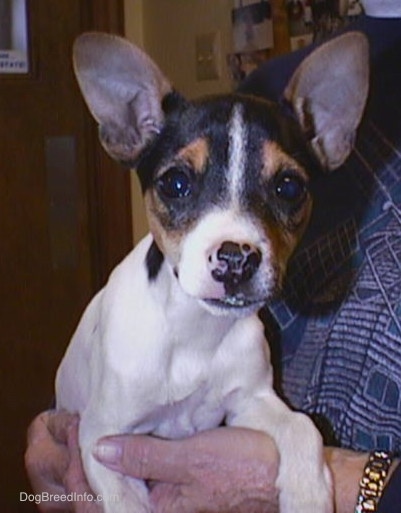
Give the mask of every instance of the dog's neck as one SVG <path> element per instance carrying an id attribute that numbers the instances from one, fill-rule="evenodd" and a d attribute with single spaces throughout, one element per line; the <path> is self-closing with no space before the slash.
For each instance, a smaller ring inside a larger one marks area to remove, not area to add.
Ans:
<path id="1" fill-rule="evenodd" d="M 400 0 L 364 0 L 362 2 L 365 12 L 368 16 L 380 18 L 392 18 L 401 17 L 401 4 Z"/>
<path id="2" fill-rule="evenodd" d="M 165 258 L 157 276 L 151 286 L 155 300 L 162 308 L 173 338 L 176 344 L 186 344 L 193 339 L 202 339 L 203 348 L 207 350 L 211 350 L 218 345 L 234 324 L 238 319 L 232 315 L 226 315 L 218 316 L 211 313 L 203 306 L 199 300 L 188 295 L 182 288 L 169 262 Z"/>

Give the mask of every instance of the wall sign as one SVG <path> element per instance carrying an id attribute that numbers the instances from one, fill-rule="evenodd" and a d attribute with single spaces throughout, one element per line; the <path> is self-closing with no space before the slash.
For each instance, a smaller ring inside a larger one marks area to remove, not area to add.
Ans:
<path id="1" fill-rule="evenodd" d="M 28 37 L 26 5 L 26 0 L 0 0 L 0 74 L 23 74 L 29 72 L 28 41 Z"/>

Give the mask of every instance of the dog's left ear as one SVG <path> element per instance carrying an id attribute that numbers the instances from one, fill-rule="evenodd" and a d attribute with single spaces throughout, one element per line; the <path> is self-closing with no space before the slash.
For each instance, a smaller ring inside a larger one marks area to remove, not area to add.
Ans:
<path id="1" fill-rule="evenodd" d="M 152 60 L 141 50 L 123 38 L 103 33 L 85 33 L 78 37 L 74 44 L 73 55 L 75 74 L 86 102 L 93 116 L 99 125 L 99 135 L 103 146 L 112 157 L 120 161 L 132 164 L 143 149 L 160 130 L 163 123 L 162 99 L 172 90 L 172 86 Z"/>
<path id="2" fill-rule="evenodd" d="M 361 120 L 368 95 L 369 79 L 369 52 L 367 39 L 363 34 L 356 32 L 350 32 L 326 43 L 310 54 L 300 65 L 296 70 L 284 92 L 285 98 L 292 104 L 294 111 L 303 130 L 309 136 L 311 145 L 317 157 L 324 168 L 332 170 L 340 166 L 349 155 L 352 149 L 357 128 Z"/>

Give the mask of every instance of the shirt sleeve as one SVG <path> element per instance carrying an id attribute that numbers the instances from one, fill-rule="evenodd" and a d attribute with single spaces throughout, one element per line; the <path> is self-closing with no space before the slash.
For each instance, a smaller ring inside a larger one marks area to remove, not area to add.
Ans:
<path id="1" fill-rule="evenodd" d="M 261 65 L 248 76 L 244 80 L 238 87 L 238 92 L 244 94 L 249 94 L 262 97 L 274 101 L 278 101 L 282 95 L 285 88 L 295 70 L 305 57 L 305 56 L 311 52 L 314 46 L 309 46 L 300 50 L 289 53 L 282 56 L 271 59 L 265 62 Z"/>
<path id="2" fill-rule="evenodd" d="M 387 485 L 384 490 L 384 492 L 378 506 L 377 513 L 401 513 L 401 464 L 399 463 L 396 469 L 392 475 Z"/>

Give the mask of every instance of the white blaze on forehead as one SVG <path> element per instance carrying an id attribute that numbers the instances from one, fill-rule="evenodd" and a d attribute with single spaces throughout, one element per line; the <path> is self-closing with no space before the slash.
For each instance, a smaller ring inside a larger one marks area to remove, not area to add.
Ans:
<path id="1" fill-rule="evenodd" d="M 229 140 L 228 163 L 228 180 L 230 195 L 232 201 L 234 205 L 238 205 L 243 194 L 246 160 L 246 155 L 247 133 L 242 113 L 242 107 L 239 103 L 234 105 L 229 125 Z"/>

